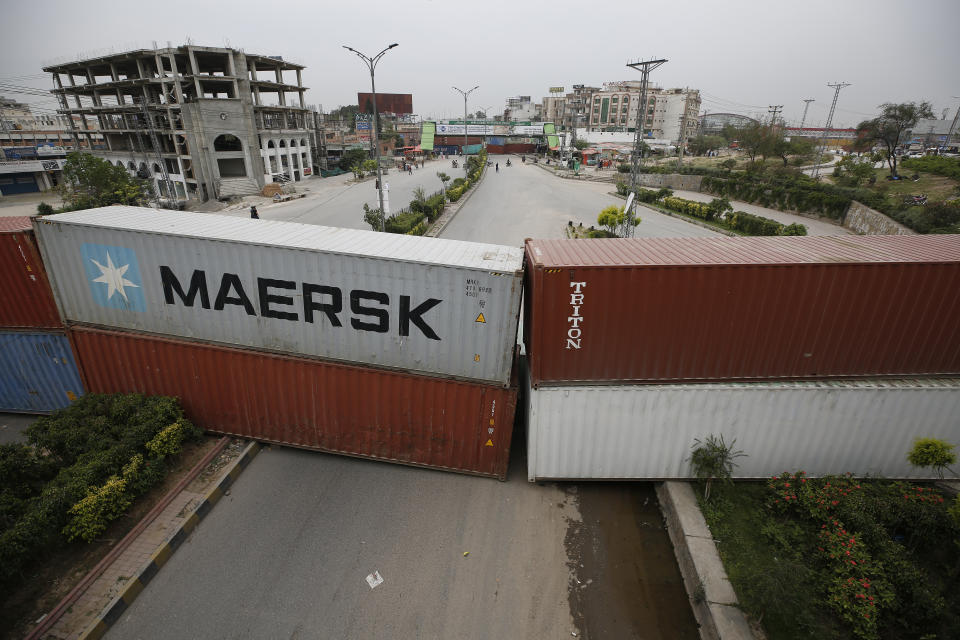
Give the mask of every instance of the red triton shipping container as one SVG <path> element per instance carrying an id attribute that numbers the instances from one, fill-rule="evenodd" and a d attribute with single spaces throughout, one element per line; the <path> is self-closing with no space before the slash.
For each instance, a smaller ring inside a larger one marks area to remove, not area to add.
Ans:
<path id="1" fill-rule="evenodd" d="M 43 265 L 29 217 L 0 217 L 0 328 L 63 328 Z"/>
<path id="2" fill-rule="evenodd" d="M 901 236 L 781 237 L 642 239 L 526 240 L 524 339 L 534 386 L 589 383 L 793 379 L 863 376 L 960 375 L 960 235 L 913 235 Z"/>
<path id="3" fill-rule="evenodd" d="M 303 448 L 506 479 L 517 394 L 516 380 L 510 389 L 449 380 L 169 339 L 146 335 L 75 326 L 70 332 L 89 393 L 133 392 L 179 397 L 190 420 L 210 431 Z"/>

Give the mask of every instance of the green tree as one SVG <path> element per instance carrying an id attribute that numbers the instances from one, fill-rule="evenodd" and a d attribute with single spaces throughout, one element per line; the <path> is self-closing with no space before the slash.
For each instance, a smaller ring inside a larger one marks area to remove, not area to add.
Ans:
<path id="1" fill-rule="evenodd" d="M 727 143 L 722 136 L 712 135 L 700 135 L 689 141 L 688 150 L 695 155 L 701 155 L 706 152 L 726 147 Z"/>
<path id="2" fill-rule="evenodd" d="M 846 156 L 836 165 L 839 172 L 839 183 L 844 186 L 857 187 L 870 179 L 874 175 L 873 162 L 853 156 Z"/>
<path id="3" fill-rule="evenodd" d="M 750 161 L 754 162 L 757 155 L 766 156 L 768 152 L 768 148 L 769 140 L 764 127 L 758 124 L 754 124 L 740 129 L 739 145 L 750 157 Z"/>
<path id="4" fill-rule="evenodd" d="M 446 186 L 447 182 L 452 178 L 444 172 L 437 172 L 437 177 L 442 181 L 442 186 L 444 193 L 446 190 Z"/>
<path id="5" fill-rule="evenodd" d="M 147 205 L 152 195 L 152 188 L 148 182 L 130 176 L 126 169 L 87 153 L 74 152 L 68 155 L 63 167 L 63 181 L 58 189 L 62 197 L 67 203 L 66 209 L 84 209 L 118 204 L 131 205 Z"/>
<path id="6" fill-rule="evenodd" d="M 918 438 L 915 442 L 907 457 L 911 465 L 922 468 L 934 468 L 941 479 L 943 478 L 943 470 L 956 462 L 957 454 L 953 451 L 954 446 L 942 440 L 931 438 Z"/>
<path id="7" fill-rule="evenodd" d="M 574 146 L 577 150 L 581 151 L 589 147 L 589 143 L 585 140 L 581 139 L 574 140 Z"/>
<path id="8" fill-rule="evenodd" d="M 888 166 L 892 177 L 897 177 L 897 158 L 895 151 L 904 132 L 916 125 L 919 119 L 933 117 L 931 103 L 925 101 L 918 103 L 885 103 L 880 105 L 881 115 L 873 119 L 862 121 L 857 128 L 858 139 L 864 144 L 868 141 L 886 146 Z"/>
<path id="9" fill-rule="evenodd" d="M 364 222 L 370 225 L 373 231 L 382 231 L 384 227 L 384 218 L 380 209 L 378 208 L 372 209 L 365 203 L 363 204 L 364 216 Z"/>
<path id="10" fill-rule="evenodd" d="M 349 149 L 344 151 L 340 160 L 339 165 L 340 168 L 345 171 L 352 171 L 354 166 L 361 163 L 368 158 L 369 154 L 368 150 L 362 149 Z"/>

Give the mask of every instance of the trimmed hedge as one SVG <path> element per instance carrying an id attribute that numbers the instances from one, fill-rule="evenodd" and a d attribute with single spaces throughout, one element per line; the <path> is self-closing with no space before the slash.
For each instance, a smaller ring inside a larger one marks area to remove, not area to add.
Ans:
<path id="1" fill-rule="evenodd" d="M 67 408 L 39 419 L 24 432 L 30 445 L 0 445 L 0 585 L 7 587 L 16 584 L 35 561 L 76 537 L 92 539 L 105 529 L 111 519 L 122 513 L 125 504 L 157 483 L 166 473 L 165 457 L 185 439 L 198 437 L 201 432 L 186 420 L 176 398 L 148 397 L 136 394 L 86 394 Z"/>
<path id="2" fill-rule="evenodd" d="M 423 221 L 427 218 L 425 213 L 401 210 L 401 211 L 385 219 L 385 232 L 399 234 L 407 234 Z"/>
<path id="3" fill-rule="evenodd" d="M 704 220 L 752 236 L 800 236 L 807 235 L 806 227 L 801 224 L 784 225 L 774 220 L 741 211 L 736 211 L 729 213 L 722 212 L 723 206 L 729 207 L 729 202 L 717 200 L 713 203 L 703 203 L 676 197 L 664 197 L 661 202 L 662 206 L 672 211 Z"/>

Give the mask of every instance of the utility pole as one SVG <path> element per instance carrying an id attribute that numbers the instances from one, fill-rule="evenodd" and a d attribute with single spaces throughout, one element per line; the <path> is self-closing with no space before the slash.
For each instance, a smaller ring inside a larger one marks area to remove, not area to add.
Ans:
<path id="1" fill-rule="evenodd" d="M 805 105 L 802 118 L 800 124 L 800 129 L 803 129 L 805 122 L 809 106 L 811 102 L 815 101 L 815 99 L 802 99 Z"/>
<path id="2" fill-rule="evenodd" d="M 771 117 L 770 124 L 771 128 L 776 127 L 778 114 L 782 111 L 783 105 L 770 105 L 768 109 L 768 113 L 771 113 Z"/>
<path id="3" fill-rule="evenodd" d="M 388 214 L 384 206 L 383 177 L 380 160 L 378 129 L 378 117 L 376 99 L 375 81 L 374 77 L 376 65 L 385 53 L 399 45 L 394 42 L 374 56 L 370 57 L 344 44 L 344 48 L 358 55 L 367 65 L 370 70 L 373 108 L 372 139 L 377 170 L 377 185 L 381 219 L 381 231 L 385 233 L 385 219 Z"/>
<path id="4" fill-rule="evenodd" d="M 812 174 L 813 179 L 818 181 L 824 147 L 831 127 L 840 90 L 850 85 L 850 83 L 844 83 L 828 83 L 827 86 L 835 89 L 835 93 L 821 139 L 819 147 L 817 161 Z"/>
<path id="5" fill-rule="evenodd" d="M 956 128 L 958 121 L 960 118 L 960 106 L 958 106 L 955 116 L 948 131 L 943 147 L 950 146 L 952 136 Z M 954 99 L 960 99 L 958 96 L 953 96 Z"/>
<path id="6" fill-rule="evenodd" d="M 462 94 L 464 99 L 464 140 L 462 152 L 462 155 L 466 155 L 465 149 L 468 143 L 467 105 L 468 95 L 480 86 L 476 86 L 466 91 L 460 89 L 454 86 L 452 88 Z M 466 166 L 464 162 L 464 169 Z"/>
<path id="7" fill-rule="evenodd" d="M 689 95 L 689 89 L 687 89 L 687 93 L 684 94 L 683 108 L 683 112 L 680 118 L 680 130 L 678 146 L 679 147 L 678 154 L 678 172 L 682 166 L 682 162 L 685 146 L 685 132 L 687 109 L 688 105 L 687 103 Z"/>
<path id="8" fill-rule="evenodd" d="M 635 195 L 639 187 L 642 162 L 643 135 L 646 118 L 648 84 L 650 72 L 668 61 L 665 59 L 652 59 L 648 61 L 640 61 L 633 63 L 628 63 L 627 66 L 641 72 L 642 76 L 640 101 L 638 107 L 638 114 L 635 131 L 634 147 L 631 165 L 631 190 Z M 633 222 L 635 218 L 634 213 L 635 203 L 626 212 L 625 226 L 623 237 L 633 237 L 635 229 Z"/>

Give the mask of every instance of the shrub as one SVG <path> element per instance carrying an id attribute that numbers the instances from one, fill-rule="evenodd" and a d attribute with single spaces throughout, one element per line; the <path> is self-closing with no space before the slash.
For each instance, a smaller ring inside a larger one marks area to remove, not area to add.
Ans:
<path id="1" fill-rule="evenodd" d="M 425 214 L 411 211 L 401 211 L 385 219 L 385 229 L 387 233 L 405 234 L 418 225 L 421 221 L 425 219 Z"/>
<path id="2" fill-rule="evenodd" d="M 457 187 L 453 187 L 447 190 L 446 195 L 450 202 L 457 202 L 463 194 L 464 188 L 459 186 Z"/>
<path id="3" fill-rule="evenodd" d="M 620 163 L 617 168 L 617 172 L 626 174 L 631 172 L 631 165 L 627 163 Z"/>
<path id="4" fill-rule="evenodd" d="M 50 205 L 44 202 L 40 202 L 37 207 L 37 211 L 38 215 L 49 215 L 54 213 L 54 208 Z"/>
<path id="5" fill-rule="evenodd" d="M 629 192 L 629 185 L 625 182 L 617 179 L 616 186 L 616 190 L 619 195 L 623 196 L 627 196 Z"/>
<path id="6" fill-rule="evenodd" d="M 0 536 L 0 584 L 7 585 L 16 581 L 35 558 L 42 557 L 45 551 L 64 544 L 64 537 L 90 539 L 98 533 L 113 514 L 121 512 L 128 500 L 143 492 L 164 476 L 163 462 L 147 455 L 146 444 L 172 423 L 180 423 L 185 438 L 193 438 L 201 432 L 186 421 L 175 398 L 147 397 L 138 394 L 114 395 L 88 394 L 77 400 L 69 407 L 39 419 L 25 431 L 37 459 L 32 459 L 23 448 L 0 450 L 0 479 L 19 480 L 19 484 L 1 484 L 3 495 L 17 497 L 9 491 L 20 491 L 27 499 L 14 505 L 17 509 L 16 518 L 5 518 Z M 3 462 L 22 463 L 22 470 L 15 474 Z"/>
<path id="7" fill-rule="evenodd" d="M 911 465 L 922 468 L 934 468 L 941 480 L 943 477 L 943 470 L 956 462 L 957 454 L 953 451 L 954 446 L 942 440 L 931 438 L 922 438 L 915 440 L 913 447 L 907 454 L 907 458 Z"/>
<path id="8" fill-rule="evenodd" d="M 64 527 L 63 532 L 69 542 L 79 537 L 87 542 L 91 541 L 104 530 L 110 522 L 126 511 L 132 502 L 132 496 L 126 491 L 127 481 L 112 475 L 103 486 L 92 489 L 85 497 L 68 510 L 71 521 Z"/>
<path id="9" fill-rule="evenodd" d="M 159 432 L 149 441 L 145 444 L 145 448 L 157 458 L 162 459 L 166 457 L 178 454 L 181 450 L 183 441 L 193 436 L 200 435 L 194 426 L 185 420 L 178 420 L 163 429 Z"/>
<path id="10" fill-rule="evenodd" d="M 772 236 L 781 235 L 781 231 L 785 226 L 775 221 L 759 216 L 740 211 L 736 211 L 725 218 L 725 226 L 752 236 Z"/>
<path id="11" fill-rule="evenodd" d="M 691 454 L 689 458 L 694 475 L 701 480 L 706 480 L 704 499 L 709 500 L 711 484 L 714 479 L 720 479 L 730 483 L 733 467 L 738 466 L 733 460 L 739 457 L 745 457 L 746 453 L 734 449 L 735 437 L 730 443 L 726 444 L 721 433 L 719 437 L 711 435 L 703 441 L 695 439 Z"/>

